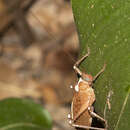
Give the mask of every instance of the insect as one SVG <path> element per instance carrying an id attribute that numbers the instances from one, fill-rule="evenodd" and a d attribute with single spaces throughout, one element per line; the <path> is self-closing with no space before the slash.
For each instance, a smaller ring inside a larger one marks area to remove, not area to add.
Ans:
<path id="1" fill-rule="evenodd" d="M 92 106 L 95 101 L 95 96 L 94 89 L 92 87 L 93 82 L 96 80 L 105 69 L 106 65 L 104 64 L 103 68 L 95 75 L 97 76 L 92 77 L 92 76 L 83 72 L 78 68 L 81 63 L 85 59 L 89 56 L 90 52 L 89 47 L 88 49 L 88 53 L 85 55 L 75 63 L 73 67 L 76 72 L 80 77 L 78 82 L 74 87 L 72 86 L 70 87 L 74 89 L 74 96 L 72 100 L 71 109 L 71 114 L 68 114 L 69 122 L 70 125 L 76 128 L 83 128 L 87 130 L 91 129 L 100 130 L 106 130 L 107 128 L 107 124 L 106 120 L 98 115 L 94 112 L 94 107 Z M 105 123 L 105 128 L 103 128 L 91 127 L 92 119 L 94 117 L 100 120 Z"/>

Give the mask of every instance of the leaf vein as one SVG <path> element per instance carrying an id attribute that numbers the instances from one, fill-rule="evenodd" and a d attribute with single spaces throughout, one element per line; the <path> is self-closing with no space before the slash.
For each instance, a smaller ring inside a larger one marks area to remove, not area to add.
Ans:
<path id="1" fill-rule="evenodd" d="M 117 130 L 121 117 L 125 108 L 129 95 L 129 90 L 126 96 L 122 107 L 117 121 L 116 125 L 114 130 Z"/>
<path id="2" fill-rule="evenodd" d="M 11 128 L 25 126 L 36 127 L 40 128 L 40 126 L 35 124 L 29 123 L 16 123 L 14 124 L 10 124 L 1 128 L 0 129 L 1 130 L 6 130 Z"/>

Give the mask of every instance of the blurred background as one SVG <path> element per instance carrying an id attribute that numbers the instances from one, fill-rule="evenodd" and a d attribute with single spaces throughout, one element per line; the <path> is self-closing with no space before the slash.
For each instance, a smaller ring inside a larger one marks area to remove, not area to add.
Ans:
<path id="1" fill-rule="evenodd" d="M 5 98 L 12 97 L 28 98 L 33 100 L 43 105 L 50 113 L 53 119 L 53 130 L 74 130 L 68 124 L 67 116 L 70 111 L 70 105 L 72 98 L 72 91 L 69 87 L 70 85 L 74 85 L 77 79 L 76 75 L 73 70 L 73 65 L 78 57 L 79 47 L 77 34 L 75 26 L 71 7 L 70 0 L 0 0 L 0 100 Z"/>

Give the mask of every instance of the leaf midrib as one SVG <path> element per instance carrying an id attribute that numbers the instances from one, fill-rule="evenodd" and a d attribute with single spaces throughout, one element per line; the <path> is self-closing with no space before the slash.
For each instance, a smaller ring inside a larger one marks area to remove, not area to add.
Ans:
<path id="1" fill-rule="evenodd" d="M 28 126 L 33 127 L 41 128 L 41 126 L 35 124 L 22 122 L 20 123 L 16 123 L 7 125 L 1 128 L 0 129 L 1 130 L 6 130 L 12 128 L 24 126 Z"/>
<path id="2" fill-rule="evenodd" d="M 130 88 L 127 93 L 123 104 L 118 118 L 116 125 L 114 129 L 115 130 L 117 130 L 121 117 L 124 111 L 125 107 L 127 103 L 128 98 L 130 94 Z"/>

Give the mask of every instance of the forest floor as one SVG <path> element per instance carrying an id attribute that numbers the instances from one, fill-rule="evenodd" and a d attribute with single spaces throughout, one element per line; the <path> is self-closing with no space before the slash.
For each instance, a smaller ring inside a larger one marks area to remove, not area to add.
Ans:
<path id="1" fill-rule="evenodd" d="M 78 56 L 79 48 L 78 39 L 71 7 L 70 0 L 38 0 L 35 4 L 29 11 L 26 17 L 35 37 L 35 41 L 27 47 L 24 47 L 22 42 L 20 39 L 18 34 L 12 29 L 11 29 L 6 33 L 0 42 L 1 45 L 4 45 L 3 52 L 0 58 L 0 99 L 11 97 L 29 98 L 43 105 L 50 113 L 54 121 L 53 130 L 69 130 L 73 129 L 68 125 L 68 121 L 67 116 L 70 111 L 70 105 L 72 98 L 72 91 L 69 87 L 70 85 L 74 85 L 77 79 L 75 74 L 73 70 L 73 66 Z"/>

